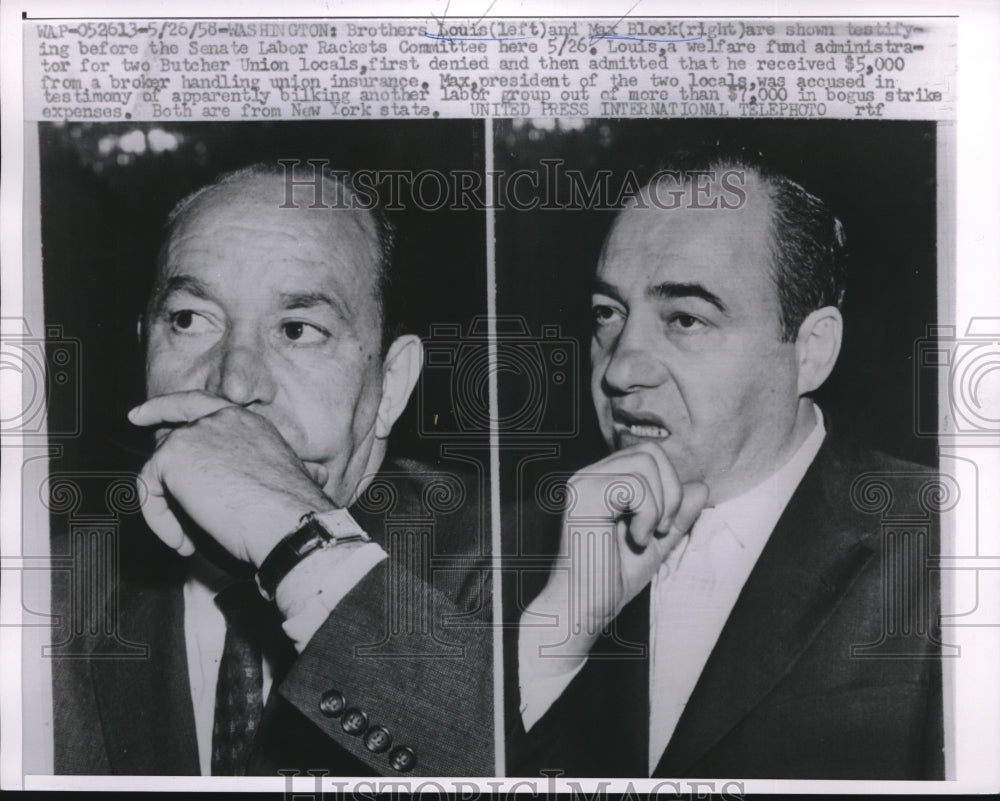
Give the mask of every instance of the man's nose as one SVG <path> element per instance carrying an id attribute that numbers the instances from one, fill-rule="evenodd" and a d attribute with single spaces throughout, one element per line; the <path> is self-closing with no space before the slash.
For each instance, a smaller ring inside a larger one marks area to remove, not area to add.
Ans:
<path id="1" fill-rule="evenodd" d="M 646 330 L 632 317 L 626 323 L 622 331 L 610 350 L 602 379 L 602 383 L 609 394 L 624 394 L 640 389 L 660 386 L 669 378 L 669 372 L 664 349 L 656 347 L 657 339 L 653 330 Z"/>
<path id="2" fill-rule="evenodd" d="M 270 403 L 274 398 L 276 385 L 268 367 L 263 343 L 259 343 L 251 336 L 237 332 L 231 332 L 223 342 L 214 373 L 209 382 L 208 390 L 238 405 L 247 406 Z"/>

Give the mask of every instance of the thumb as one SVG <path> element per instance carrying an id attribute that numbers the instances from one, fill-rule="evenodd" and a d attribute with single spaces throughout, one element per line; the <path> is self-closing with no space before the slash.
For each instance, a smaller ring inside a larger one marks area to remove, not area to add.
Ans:
<path id="1" fill-rule="evenodd" d="M 141 507 L 142 514 L 149 528 L 167 545 L 176 550 L 183 556 L 190 556 L 196 551 L 195 547 L 167 502 L 167 493 L 151 460 L 143 468 L 137 479 L 137 483 L 141 497 L 145 494 L 145 499 Z"/>
<path id="2" fill-rule="evenodd" d="M 709 495 L 709 487 L 701 481 L 692 481 L 684 484 L 682 489 L 683 493 L 681 503 L 670 527 L 669 536 L 676 532 L 683 536 L 694 524 L 707 503 Z"/>
<path id="3" fill-rule="evenodd" d="M 329 479 L 329 471 L 324 465 L 312 462 L 304 462 L 303 464 L 313 481 L 322 489 L 326 484 Z"/>
<path id="4" fill-rule="evenodd" d="M 692 527 L 707 503 L 709 495 L 709 487 L 701 481 L 691 481 L 683 484 L 681 502 L 669 526 L 667 533 L 658 540 L 659 551 L 664 559 L 669 554 L 680 540 Z"/>

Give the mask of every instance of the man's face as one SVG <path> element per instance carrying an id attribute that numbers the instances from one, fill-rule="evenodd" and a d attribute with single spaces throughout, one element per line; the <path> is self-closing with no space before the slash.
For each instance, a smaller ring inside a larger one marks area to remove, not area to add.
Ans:
<path id="1" fill-rule="evenodd" d="M 194 201 L 176 225 L 165 251 L 147 321 L 146 389 L 149 397 L 184 390 L 206 390 L 252 410 L 270 421 L 303 461 L 326 466 L 331 480 L 325 485 L 335 498 L 360 479 L 372 448 L 381 389 L 380 314 L 375 294 L 378 254 L 370 219 L 359 212 L 279 208 L 284 190 L 278 179 L 257 177 L 214 190 Z"/>
<path id="2" fill-rule="evenodd" d="M 715 503 L 751 487 L 787 459 L 798 403 L 795 343 L 780 342 L 779 302 L 771 274 L 770 203 L 758 182 L 747 179 L 747 203 L 739 210 L 692 208 L 630 208 L 619 214 L 599 261 L 593 298 L 592 391 L 602 434 L 614 451 L 650 440 L 662 447 L 682 481 L 704 480 Z"/>

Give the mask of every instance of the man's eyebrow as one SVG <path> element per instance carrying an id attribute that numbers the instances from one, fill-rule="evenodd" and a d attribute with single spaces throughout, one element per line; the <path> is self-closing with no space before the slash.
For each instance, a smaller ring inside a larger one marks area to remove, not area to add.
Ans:
<path id="1" fill-rule="evenodd" d="M 592 282 L 592 294 L 602 294 L 607 296 L 624 305 L 625 301 L 618 289 L 612 285 L 600 279 L 595 278 Z"/>
<path id="2" fill-rule="evenodd" d="M 183 292 L 203 300 L 211 300 L 211 294 L 207 285 L 199 279 L 188 275 L 174 275 L 167 279 L 156 293 L 156 306 L 161 306 L 168 297 L 174 294 Z"/>
<path id="3" fill-rule="evenodd" d="M 348 319 L 347 310 L 341 302 L 335 297 L 322 292 L 312 291 L 304 292 L 281 293 L 279 297 L 281 308 L 286 310 L 309 309 L 319 306 L 327 306 L 344 319 Z"/>
<path id="4" fill-rule="evenodd" d="M 698 283 L 664 282 L 647 288 L 646 292 L 647 296 L 665 299 L 688 298 L 692 297 L 700 299 L 711 304 L 725 314 L 729 313 L 727 307 L 718 296 Z"/>

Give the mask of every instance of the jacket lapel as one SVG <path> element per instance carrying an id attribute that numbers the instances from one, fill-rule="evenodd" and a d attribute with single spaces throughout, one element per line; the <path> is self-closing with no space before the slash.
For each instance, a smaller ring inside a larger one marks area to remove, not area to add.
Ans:
<path id="1" fill-rule="evenodd" d="M 860 541 L 864 534 L 849 511 L 848 489 L 852 476 L 840 465 L 829 444 L 825 443 L 782 515 L 738 599 L 655 772 L 655 776 L 682 776 L 766 697 L 769 691 L 787 674 L 833 612 L 846 589 L 875 552 Z"/>
<path id="2" fill-rule="evenodd" d="M 200 770 L 185 646 L 183 597 L 181 585 L 145 587 L 141 590 L 122 585 L 119 601 L 119 629 L 128 640 L 149 646 L 147 657 L 138 659 L 120 659 L 96 649 L 90 660 L 100 719 L 112 773 L 131 775 L 198 775 Z"/>

